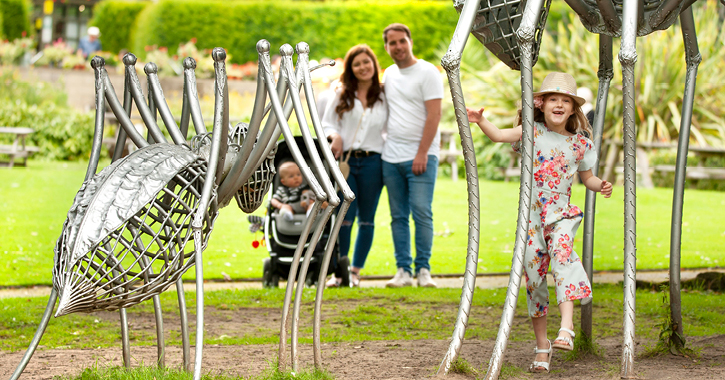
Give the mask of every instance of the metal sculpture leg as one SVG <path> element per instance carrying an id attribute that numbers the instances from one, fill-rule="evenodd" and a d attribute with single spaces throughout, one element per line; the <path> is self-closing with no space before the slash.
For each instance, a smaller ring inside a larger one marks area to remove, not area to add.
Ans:
<path id="1" fill-rule="evenodd" d="M 670 339 L 679 347 L 684 346 L 681 306 L 680 287 L 680 266 L 682 222 L 687 156 L 698 65 L 702 59 L 699 52 L 693 17 L 692 8 L 688 8 L 680 14 L 680 19 L 686 55 L 687 70 L 679 134 L 672 211 L 670 250 L 670 298 L 671 318 L 674 329 Z"/>
<path id="2" fill-rule="evenodd" d="M 520 193 L 516 235 L 511 271 L 504 308 L 494 349 L 485 379 L 497 379 L 503 363 L 503 359 L 515 312 L 523 270 L 524 256 L 527 242 L 533 178 L 533 89 L 532 66 L 534 33 L 541 9 L 543 4 L 543 0 L 535 0 L 527 3 L 523 16 L 523 20 L 516 34 L 521 52 L 522 127 L 522 159 Z"/>
<path id="3" fill-rule="evenodd" d="M 448 374 L 451 364 L 457 358 L 461 349 L 470 313 L 475 286 L 477 269 L 480 229 L 480 205 L 478 175 L 475 153 L 460 80 L 460 61 L 469 35 L 472 29 L 478 6 L 478 1 L 467 1 L 464 5 L 460 15 L 459 21 L 446 54 L 440 62 L 447 72 L 464 158 L 467 179 L 469 222 L 466 266 L 460 303 L 452 337 L 448 350 L 439 367 L 438 373 Z"/>
<path id="4" fill-rule="evenodd" d="M 634 377 L 635 324 L 636 276 L 636 160 L 635 109 L 634 66 L 637 59 L 636 44 L 638 13 L 638 3 L 634 1 L 627 1 L 623 5 L 621 48 L 619 54 L 623 75 L 623 121 L 624 183 L 624 295 L 623 346 L 621 368 L 621 376 L 625 378 Z"/>
<path id="5" fill-rule="evenodd" d="M 47 305 L 40 322 L 35 334 L 27 350 L 10 379 L 11 380 L 17 380 L 20 376 L 32 357 L 47 327 L 54 308 L 58 298 L 58 294 L 54 287 L 51 291 Z"/>
<path id="6" fill-rule="evenodd" d="M 188 323 L 188 319 L 186 309 L 185 293 L 183 287 L 183 282 L 181 278 L 179 278 L 176 283 L 178 301 L 180 316 L 180 324 L 182 340 L 182 344 L 183 366 L 184 370 L 189 371 L 190 369 L 190 347 Z"/>
<path id="7" fill-rule="evenodd" d="M 595 116 L 592 138 L 598 158 L 601 150 L 601 143 L 609 89 L 611 80 L 613 76 L 612 37 L 604 34 L 599 34 L 599 57 L 600 57 L 598 74 L 599 82 Z M 588 278 L 593 284 L 593 260 L 594 230 L 596 199 L 596 192 L 587 189 L 586 195 L 585 206 L 582 261 Z M 592 339 L 592 317 L 593 301 L 581 306 L 581 329 L 584 336 Z M 597 161 L 592 170 L 593 175 L 598 175 L 599 165 Z"/>

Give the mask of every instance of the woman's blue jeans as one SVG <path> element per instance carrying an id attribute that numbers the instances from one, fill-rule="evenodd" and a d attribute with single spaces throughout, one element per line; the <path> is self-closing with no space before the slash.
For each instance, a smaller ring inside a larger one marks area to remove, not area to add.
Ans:
<path id="1" fill-rule="evenodd" d="M 412 274 L 411 236 L 409 222 L 411 212 L 415 225 L 415 246 L 416 250 L 415 265 L 415 274 L 423 268 L 430 270 L 430 258 L 432 253 L 433 233 L 432 204 L 439 159 L 433 155 L 429 155 L 425 174 L 417 175 L 412 173 L 412 161 L 396 163 L 383 162 L 383 180 L 388 192 L 391 217 L 391 227 L 397 268 L 404 268 L 408 273 Z"/>
<path id="2" fill-rule="evenodd" d="M 382 174 L 382 161 L 379 153 L 366 157 L 350 157 L 348 161 L 350 168 L 350 173 L 347 179 L 348 184 L 356 197 L 349 207 L 339 232 L 339 240 L 340 256 L 347 256 L 350 250 L 352 229 L 356 216 L 358 221 L 358 229 L 352 266 L 358 268 L 363 268 L 367 257 L 371 248 L 374 235 L 374 223 L 375 215 L 383 185 Z"/>

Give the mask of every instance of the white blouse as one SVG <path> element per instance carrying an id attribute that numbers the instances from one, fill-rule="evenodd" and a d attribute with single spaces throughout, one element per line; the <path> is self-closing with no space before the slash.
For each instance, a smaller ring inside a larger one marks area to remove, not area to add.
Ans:
<path id="1" fill-rule="evenodd" d="M 340 101 L 341 91 L 337 91 L 334 98 L 328 103 L 322 119 L 322 125 L 326 136 L 336 133 L 342 137 L 343 143 L 343 151 L 354 150 L 361 150 L 382 153 L 382 149 L 384 141 L 383 133 L 387 132 L 386 127 L 388 115 L 388 108 L 384 93 L 379 94 L 382 101 L 377 101 L 371 109 L 370 107 L 363 109 L 362 102 L 355 97 L 354 108 L 346 112 L 339 118 L 335 110 Z"/>

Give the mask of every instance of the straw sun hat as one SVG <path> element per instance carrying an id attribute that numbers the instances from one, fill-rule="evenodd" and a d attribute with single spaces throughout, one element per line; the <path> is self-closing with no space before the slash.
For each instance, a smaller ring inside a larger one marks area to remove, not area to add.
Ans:
<path id="1" fill-rule="evenodd" d="M 577 95 L 577 87 L 575 79 L 569 74 L 558 72 L 552 72 L 546 76 L 541 86 L 539 91 L 533 94 L 534 97 L 552 93 L 559 93 L 567 95 L 573 98 L 581 106 L 586 103 L 585 99 Z"/>

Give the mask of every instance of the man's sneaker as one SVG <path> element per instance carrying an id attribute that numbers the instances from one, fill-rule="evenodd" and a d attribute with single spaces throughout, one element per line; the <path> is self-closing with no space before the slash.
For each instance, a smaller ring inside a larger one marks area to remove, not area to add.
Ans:
<path id="1" fill-rule="evenodd" d="M 436 288 L 437 286 L 436 282 L 432 280 L 431 275 L 429 270 L 425 268 L 422 268 L 419 272 L 417 277 L 418 281 L 418 286 L 421 287 L 429 287 Z"/>
<path id="2" fill-rule="evenodd" d="M 396 274 L 391 280 L 386 283 L 386 287 L 391 287 L 395 288 L 411 286 L 413 285 L 413 280 L 410 274 L 403 268 L 399 268 Z"/>

